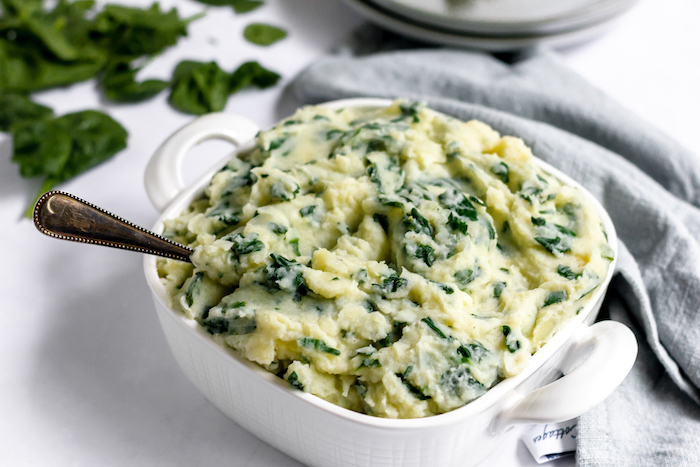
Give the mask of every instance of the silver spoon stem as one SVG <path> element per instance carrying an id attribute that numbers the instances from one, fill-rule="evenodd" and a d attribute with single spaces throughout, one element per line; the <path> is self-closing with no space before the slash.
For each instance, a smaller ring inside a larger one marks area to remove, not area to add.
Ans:
<path id="1" fill-rule="evenodd" d="M 123 249 L 161 256 L 187 262 L 193 250 L 136 225 L 68 193 L 57 191 L 50 191 L 40 197 L 34 209 L 33 218 L 37 229 L 47 235 L 59 239 Z"/>

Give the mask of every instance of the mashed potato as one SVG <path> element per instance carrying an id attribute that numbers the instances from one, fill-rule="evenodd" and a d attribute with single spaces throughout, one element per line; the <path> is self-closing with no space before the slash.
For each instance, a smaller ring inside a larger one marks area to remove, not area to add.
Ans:
<path id="1" fill-rule="evenodd" d="M 583 308 L 591 293 L 604 280 L 612 255 L 597 212 L 578 190 L 566 185 L 534 165 L 530 149 L 519 138 L 502 137 L 481 121 L 464 123 L 412 102 L 398 101 L 383 109 L 307 107 L 257 138 L 256 148 L 231 160 L 213 179 L 203 195 L 178 217 L 166 222 L 166 235 L 193 248 L 192 264 L 160 259 L 157 268 L 174 307 L 201 324 L 219 344 L 229 346 L 297 388 L 347 408 L 379 417 L 414 418 L 447 412 L 476 399 L 502 379 L 519 374 L 536 351 Z"/>

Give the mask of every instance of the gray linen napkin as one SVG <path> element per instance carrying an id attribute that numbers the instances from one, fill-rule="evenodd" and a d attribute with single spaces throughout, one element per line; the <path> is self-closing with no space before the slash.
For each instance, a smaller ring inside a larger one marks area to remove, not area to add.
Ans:
<path id="1" fill-rule="evenodd" d="M 629 377 L 609 399 L 580 418 L 577 457 L 578 465 L 649 466 L 700 465 L 700 394 L 700 153 L 695 155 L 626 110 L 563 65 L 554 53 L 538 49 L 508 63 L 484 53 L 432 48 L 383 52 L 365 56 L 338 55 L 320 60 L 301 73 L 290 88 L 301 105 L 348 97 L 402 97 L 427 102 L 432 108 L 465 120 L 476 118 L 486 122 L 502 134 L 518 135 L 533 149 L 534 154 L 567 173 L 591 191 L 610 213 L 620 239 L 619 263 L 602 315 L 624 322 L 635 331 L 640 347 L 639 357 Z"/>

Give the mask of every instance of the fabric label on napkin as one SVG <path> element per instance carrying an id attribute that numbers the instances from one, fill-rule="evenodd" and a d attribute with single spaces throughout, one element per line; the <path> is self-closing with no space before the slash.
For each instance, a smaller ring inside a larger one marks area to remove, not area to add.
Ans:
<path id="1" fill-rule="evenodd" d="M 523 440 L 528 449 L 539 464 L 563 457 L 575 454 L 578 418 L 567 421 L 553 424 L 537 425 L 526 431 L 523 436 Z"/>

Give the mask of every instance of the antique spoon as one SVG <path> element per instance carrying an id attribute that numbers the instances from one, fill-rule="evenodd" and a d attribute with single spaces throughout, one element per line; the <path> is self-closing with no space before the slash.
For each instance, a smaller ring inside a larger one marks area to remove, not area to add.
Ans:
<path id="1" fill-rule="evenodd" d="M 192 249 L 149 231 L 68 193 L 57 191 L 49 191 L 40 197 L 35 206 L 33 214 L 34 223 L 38 230 L 47 235 L 59 239 L 123 249 L 189 262 Z"/>

